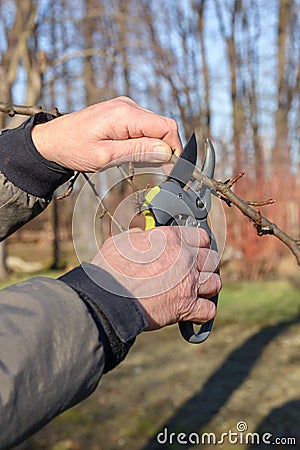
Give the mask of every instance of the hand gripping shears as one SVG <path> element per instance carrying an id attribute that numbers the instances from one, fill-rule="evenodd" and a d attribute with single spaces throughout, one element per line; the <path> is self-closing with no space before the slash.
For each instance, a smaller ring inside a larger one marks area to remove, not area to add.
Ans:
<path id="1" fill-rule="evenodd" d="M 151 188 L 146 195 L 141 209 L 145 217 L 146 225 L 145 229 L 148 230 L 158 226 L 166 225 L 177 226 L 188 226 L 202 228 L 206 230 L 210 238 L 210 248 L 217 251 L 217 243 L 207 220 L 211 205 L 211 189 L 206 186 L 202 186 L 198 193 L 188 185 L 194 181 L 193 174 L 196 165 L 197 157 L 197 142 L 194 133 L 189 140 L 166 180 L 162 183 Z M 179 322 L 179 329 L 184 339 L 191 343 L 203 343 L 209 336 L 213 325 L 214 319 L 201 325 L 197 333 L 195 332 L 193 323 L 189 321 L 183 321 Z M 206 152 L 203 165 L 201 171 L 208 177 L 212 178 L 214 174 L 215 164 L 215 153 L 214 148 L 210 140 L 206 138 Z M 209 299 L 217 305 L 218 299 L 218 294 Z"/>

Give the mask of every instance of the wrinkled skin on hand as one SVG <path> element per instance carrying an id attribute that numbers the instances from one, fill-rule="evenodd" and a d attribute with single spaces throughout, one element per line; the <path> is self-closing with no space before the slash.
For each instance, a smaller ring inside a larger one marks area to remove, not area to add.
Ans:
<path id="1" fill-rule="evenodd" d="M 167 117 L 161 116 L 143 108 L 128 97 L 119 97 L 114 99 L 99 103 L 73 113 L 68 114 L 46 123 L 37 125 L 32 129 L 32 139 L 38 151 L 48 160 L 53 161 L 65 167 L 76 171 L 95 172 L 109 166 L 126 162 L 146 162 L 161 163 L 169 161 L 174 148 L 176 154 L 180 155 L 182 148 L 176 121 Z"/>
<path id="2" fill-rule="evenodd" d="M 154 330 L 181 321 L 188 320 L 198 323 L 203 323 L 213 318 L 216 313 L 216 307 L 209 299 L 221 290 L 221 279 L 217 272 L 219 267 L 219 257 L 217 252 L 210 250 L 210 244 L 208 235 L 204 230 L 188 227 L 160 227 L 149 231 L 131 230 L 109 238 L 102 246 L 92 263 L 106 270 L 131 292 L 143 312 L 148 323 L 148 330 Z"/>

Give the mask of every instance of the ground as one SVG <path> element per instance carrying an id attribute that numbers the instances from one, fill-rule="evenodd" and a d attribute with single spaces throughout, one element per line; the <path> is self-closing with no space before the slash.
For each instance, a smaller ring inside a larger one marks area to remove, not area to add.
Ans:
<path id="1" fill-rule="evenodd" d="M 262 442 L 263 437 L 273 443 L 276 438 L 285 438 L 275 448 L 300 448 L 300 332 L 299 328 L 300 292 L 295 283 L 271 280 L 259 283 L 227 283 L 222 291 L 219 312 L 212 334 L 205 344 L 197 345 L 188 344 L 181 337 L 176 325 L 156 332 L 145 333 L 138 338 L 125 361 L 109 374 L 105 375 L 95 393 L 88 399 L 63 414 L 20 446 L 18 450 L 50 449 L 55 450 L 148 450 L 166 448 L 176 449 L 184 445 L 179 442 L 186 441 L 186 448 L 199 441 L 193 448 L 219 448 L 225 450 L 232 448 L 249 449 L 271 447 Z M 296 445 L 287 445 L 287 438 L 296 439 Z M 222 440 L 222 432 L 224 444 L 214 444 L 213 439 Z"/>

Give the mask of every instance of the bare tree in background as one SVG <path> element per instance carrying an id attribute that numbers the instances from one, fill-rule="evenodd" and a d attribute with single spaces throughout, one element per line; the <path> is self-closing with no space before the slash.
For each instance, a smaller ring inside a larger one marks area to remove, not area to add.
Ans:
<path id="1" fill-rule="evenodd" d="M 273 164 L 278 165 L 285 163 L 291 164 L 291 148 L 290 117 L 292 108 L 296 98 L 300 93 L 300 48 L 299 44 L 300 36 L 300 30 L 299 3 L 294 0 L 280 0 L 278 14 L 277 39 L 277 99 L 277 107 L 275 115 L 275 139 L 273 155 Z M 296 120 L 299 122 L 299 115 Z"/>
<path id="2" fill-rule="evenodd" d="M 147 0 L 42 0 L 0 0 L 0 26 L 3 39 L 0 43 L 0 101 L 19 103 L 19 95 L 24 103 L 40 103 L 48 110 L 56 106 L 63 112 L 69 112 L 93 103 L 120 95 L 128 95 L 145 107 L 178 119 L 183 142 L 195 129 L 200 136 L 212 136 L 217 145 L 219 169 L 222 175 L 248 168 L 249 185 L 257 190 L 259 199 L 267 185 L 258 180 L 268 180 L 276 161 L 286 161 L 285 177 L 293 188 L 289 190 L 289 198 L 283 198 L 288 189 L 277 189 L 283 200 L 282 211 L 289 205 L 289 213 L 282 213 L 282 218 L 293 217 L 293 228 L 300 224 L 297 194 L 299 183 L 294 163 L 300 164 L 299 147 L 300 138 L 299 63 L 300 41 L 299 2 L 295 0 L 274 2 L 270 0 L 187 0 L 183 2 Z M 89 248 L 90 225 L 82 220 L 82 245 Z M 236 219 L 232 228 L 236 234 L 232 238 L 233 243 L 238 242 L 236 236 L 244 236 L 242 227 Z M 112 205 L 118 203 L 124 193 L 121 186 L 110 200 Z M 106 238 L 108 230 L 104 227 L 101 240 Z M 84 216 L 88 217 L 89 205 L 87 201 Z M 1 116 L 2 126 L 7 126 L 6 118 Z M 270 40 L 270 28 L 277 37 Z M 279 183 L 280 176 L 273 181 Z"/>
<path id="3" fill-rule="evenodd" d="M 18 0 L 16 3 L 16 10 L 15 19 L 12 26 L 9 27 L 5 21 L 3 23 L 6 40 L 6 50 L 2 52 L 1 56 L 0 77 L 0 99 L 8 103 L 12 103 L 12 90 L 19 74 L 20 60 L 27 71 L 28 80 L 26 94 L 26 100 L 29 104 L 36 103 L 39 98 L 41 87 L 41 71 L 38 70 L 36 59 L 33 65 L 31 64 L 33 60 L 32 56 L 32 52 L 35 48 L 36 41 L 35 38 L 35 27 L 36 7 L 31 0 Z M 5 278 L 8 274 L 6 263 L 7 247 L 7 242 L 3 241 L 0 245 L 0 278 Z M 7 114 L 0 113 L 0 128 L 15 127 L 20 121 L 20 117 L 8 120 Z M 29 37 L 31 37 L 31 46 L 27 45 Z M 5 7 L 5 2 L 1 4 L 1 8 Z"/>

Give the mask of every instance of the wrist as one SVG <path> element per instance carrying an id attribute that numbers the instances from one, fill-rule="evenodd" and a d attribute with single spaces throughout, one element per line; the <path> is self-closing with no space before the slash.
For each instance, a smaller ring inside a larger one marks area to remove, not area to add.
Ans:
<path id="1" fill-rule="evenodd" d="M 147 325 L 144 329 L 144 331 L 152 331 L 160 329 L 167 325 L 176 322 L 174 321 L 168 321 L 164 312 L 165 311 L 164 306 L 157 298 L 145 298 L 141 299 L 135 299 L 135 303 L 143 316 L 145 321 Z"/>
<path id="2" fill-rule="evenodd" d="M 37 124 L 32 127 L 31 134 L 31 138 L 34 145 L 36 149 L 46 160 L 56 162 L 53 156 L 53 151 L 50 150 L 55 145 L 53 142 L 53 132 L 49 134 L 49 122 L 41 124 Z"/>
<path id="3" fill-rule="evenodd" d="M 117 365 L 122 361 L 132 345 L 137 335 L 141 333 L 147 326 L 144 316 L 136 301 L 126 289 L 122 286 L 108 273 L 93 264 L 82 263 L 82 265 L 72 270 L 61 277 L 60 280 L 74 289 L 85 303 L 92 314 L 96 323 L 99 327 L 100 334 L 104 348 L 106 361 L 105 366 L 105 373 Z M 119 294 L 114 294 L 103 287 L 105 285 L 117 287 Z"/>

